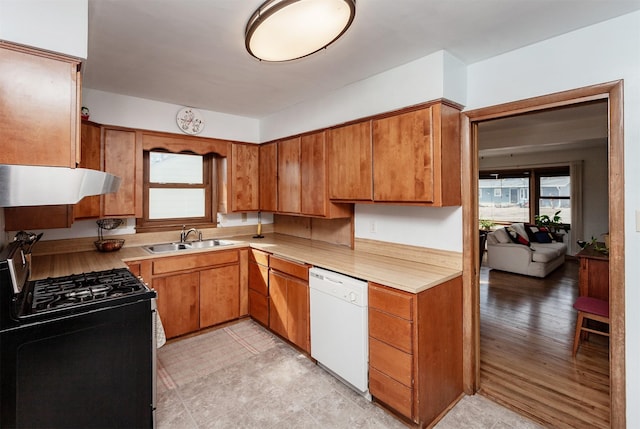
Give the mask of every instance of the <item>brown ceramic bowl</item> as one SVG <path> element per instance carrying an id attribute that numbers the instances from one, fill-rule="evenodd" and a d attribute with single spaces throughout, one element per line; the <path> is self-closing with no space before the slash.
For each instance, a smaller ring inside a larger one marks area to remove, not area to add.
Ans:
<path id="1" fill-rule="evenodd" d="M 124 239 L 106 239 L 104 240 L 98 240 L 94 242 L 95 245 L 98 251 L 105 252 L 109 252 L 116 251 L 121 249 L 125 241 Z"/>

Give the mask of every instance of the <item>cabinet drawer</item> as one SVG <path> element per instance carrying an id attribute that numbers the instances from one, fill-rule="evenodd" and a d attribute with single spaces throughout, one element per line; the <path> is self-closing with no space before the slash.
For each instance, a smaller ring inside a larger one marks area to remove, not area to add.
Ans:
<path id="1" fill-rule="evenodd" d="M 271 268 L 294 277 L 300 278 L 305 281 L 308 281 L 308 265 L 302 264 L 281 258 L 271 255 L 269 259 L 269 263 Z"/>
<path id="2" fill-rule="evenodd" d="M 269 326 L 269 308 L 268 297 L 260 294 L 253 290 L 249 290 L 248 297 L 249 295 L 249 312 L 250 316 L 260 323 L 265 326 Z"/>
<path id="3" fill-rule="evenodd" d="M 238 262 L 238 251 L 221 251 L 201 253 L 196 254 L 192 253 L 186 255 L 173 257 L 161 258 L 153 261 L 153 274 L 162 274 L 171 272 L 189 270 L 211 266 L 229 264 Z"/>
<path id="4" fill-rule="evenodd" d="M 374 283 L 369 283 L 369 307 L 377 309 L 397 316 L 407 320 L 413 320 L 413 302 L 415 295 L 405 292 L 400 291 Z"/>
<path id="5" fill-rule="evenodd" d="M 266 266 L 269 266 L 269 253 L 254 249 L 250 249 L 249 254 L 249 260 L 258 264 Z"/>
<path id="6" fill-rule="evenodd" d="M 401 350 L 407 353 L 413 353 L 412 343 L 413 331 L 412 322 L 400 318 L 380 311 L 375 309 L 369 308 L 369 335 Z"/>
<path id="7" fill-rule="evenodd" d="M 401 414 L 412 419 L 412 390 L 395 380 L 371 367 L 369 377 L 369 383 L 370 393 L 377 399 L 383 402 Z"/>
<path id="8" fill-rule="evenodd" d="M 369 362 L 371 367 L 384 373 L 408 387 L 412 387 L 412 365 L 413 355 L 403 352 L 398 349 L 371 337 L 369 339 Z"/>

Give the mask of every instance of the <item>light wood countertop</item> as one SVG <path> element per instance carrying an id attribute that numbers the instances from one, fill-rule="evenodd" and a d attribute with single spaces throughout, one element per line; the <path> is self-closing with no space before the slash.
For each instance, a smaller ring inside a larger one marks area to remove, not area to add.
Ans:
<path id="1" fill-rule="evenodd" d="M 150 259 L 208 251 L 219 251 L 250 246 L 282 257 L 338 272 L 361 279 L 378 283 L 413 293 L 417 293 L 461 275 L 462 271 L 455 268 L 438 266 L 436 260 L 430 261 L 428 257 L 423 263 L 351 249 L 347 247 L 278 234 L 266 234 L 264 239 L 255 239 L 251 236 L 236 236 L 228 238 L 238 241 L 238 244 L 203 250 L 187 250 L 153 255 L 142 247 L 125 247 L 116 252 L 106 253 L 95 251 L 85 251 L 43 255 L 33 255 L 31 279 L 61 276 L 85 272 L 97 271 L 126 266 L 127 261 Z"/>

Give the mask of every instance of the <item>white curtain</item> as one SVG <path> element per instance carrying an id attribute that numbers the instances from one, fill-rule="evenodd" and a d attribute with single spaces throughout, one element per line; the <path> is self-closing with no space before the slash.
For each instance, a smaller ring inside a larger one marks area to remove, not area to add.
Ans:
<path id="1" fill-rule="evenodd" d="M 573 255 L 577 253 L 580 249 L 577 243 L 577 239 L 584 239 L 583 212 L 583 198 L 582 194 L 583 190 L 583 163 L 582 159 L 577 161 L 571 161 L 570 166 L 570 173 L 571 189 L 570 193 L 571 203 L 571 227 L 568 238 L 569 239 L 568 246 L 569 254 Z"/>

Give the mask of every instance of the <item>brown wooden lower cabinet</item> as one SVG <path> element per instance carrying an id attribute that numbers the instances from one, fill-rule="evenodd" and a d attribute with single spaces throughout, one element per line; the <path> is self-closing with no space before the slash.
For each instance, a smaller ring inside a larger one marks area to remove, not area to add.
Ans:
<path id="1" fill-rule="evenodd" d="M 241 290 L 240 286 L 241 268 L 238 249 L 221 251 L 194 253 L 128 262 L 130 269 L 144 279 L 157 293 L 157 306 L 167 338 L 172 338 L 232 320 L 238 319 L 241 315 Z"/>
<path id="2" fill-rule="evenodd" d="M 428 426 L 445 410 L 463 394 L 462 363 L 462 278 L 458 277 L 419 293 L 413 294 L 374 283 L 369 282 L 369 389 L 374 398 L 422 427 Z"/>
<path id="3" fill-rule="evenodd" d="M 248 278 L 249 315 L 258 322 L 267 327 L 269 326 L 269 254 L 255 249 L 249 249 Z"/>
<path id="4" fill-rule="evenodd" d="M 270 259 L 269 284 L 269 328 L 284 338 L 288 340 L 306 352 L 310 354 L 310 330 L 309 307 L 308 265 L 294 262 L 279 258 L 272 255 Z"/>

